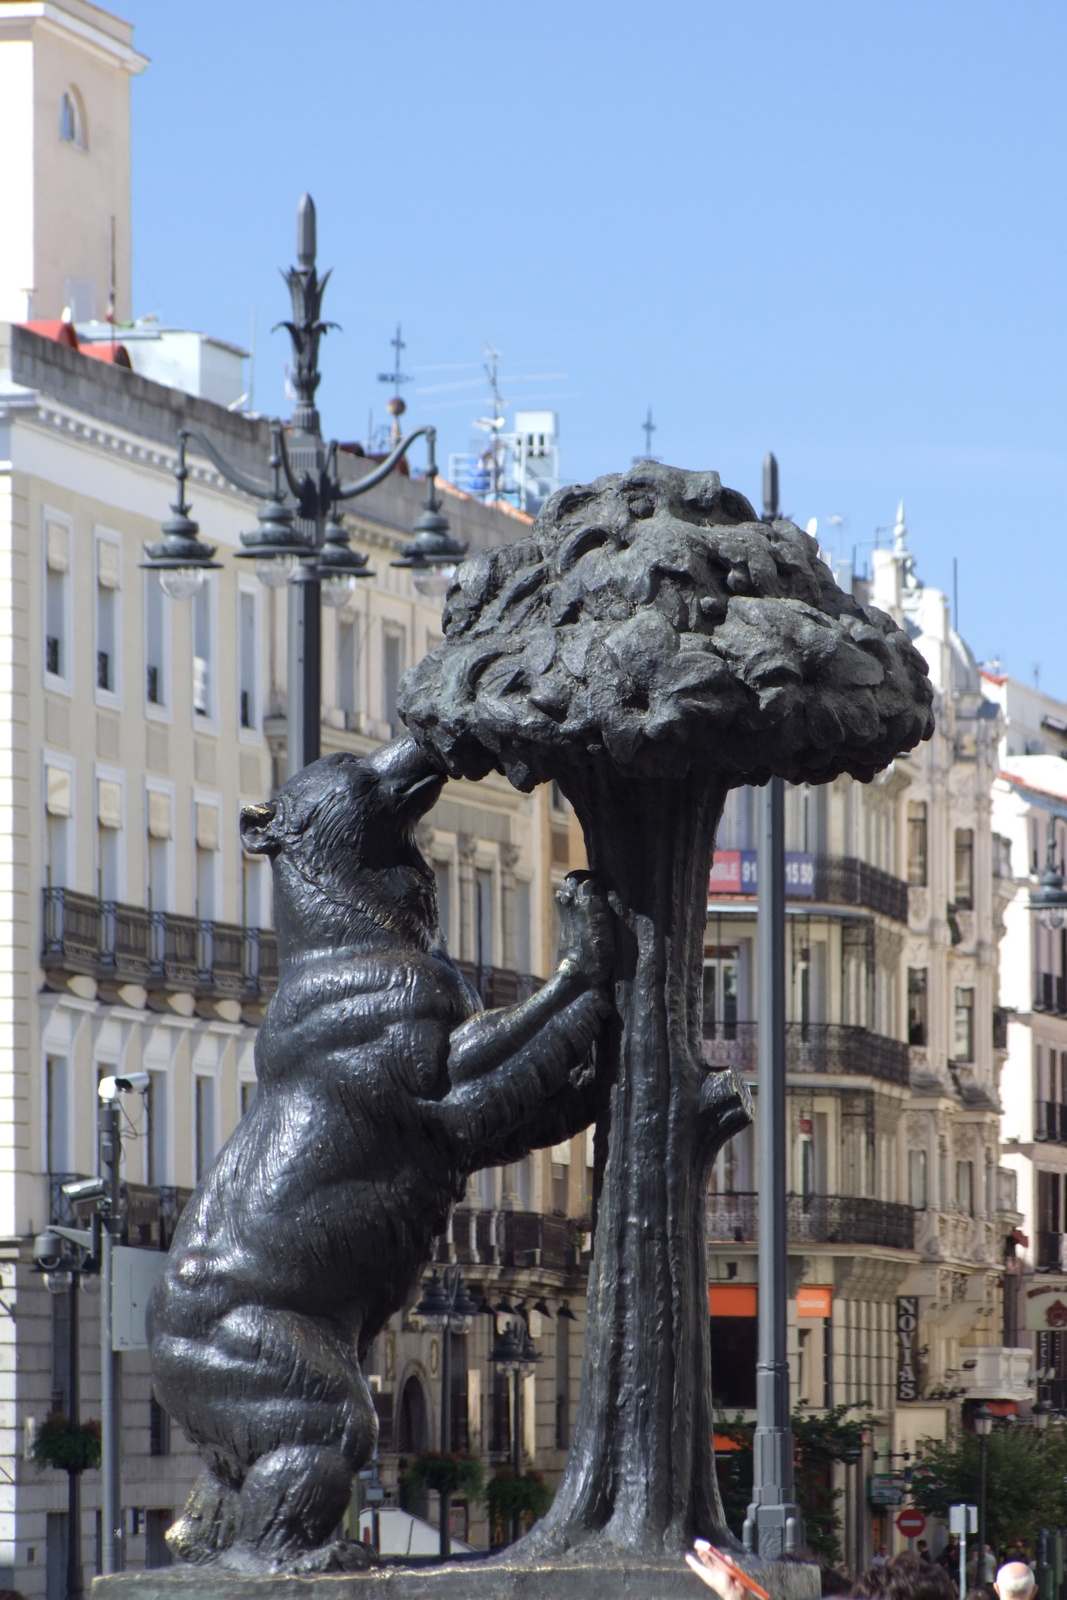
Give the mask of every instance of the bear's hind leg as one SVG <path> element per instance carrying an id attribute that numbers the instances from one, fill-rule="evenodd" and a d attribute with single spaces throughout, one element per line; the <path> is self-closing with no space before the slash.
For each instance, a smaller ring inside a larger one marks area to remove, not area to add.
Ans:
<path id="1" fill-rule="evenodd" d="M 239 1498 L 237 1540 L 225 1564 L 244 1570 L 329 1571 L 356 1569 L 370 1564 L 370 1554 L 362 1544 L 330 1538 L 341 1522 L 350 1500 L 353 1475 L 351 1465 L 337 1448 L 288 1444 L 259 1459 L 246 1476 Z"/>
<path id="2" fill-rule="evenodd" d="M 165 1535 L 167 1545 L 176 1560 L 193 1564 L 204 1564 L 215 1560 L 233 1541 L 236 1532 L 237 1510 L 237 1496 L 233 1489 L 221 1481 L 209 1467 L 205 1467 L 197 1480 L 180 1516 Z"/>

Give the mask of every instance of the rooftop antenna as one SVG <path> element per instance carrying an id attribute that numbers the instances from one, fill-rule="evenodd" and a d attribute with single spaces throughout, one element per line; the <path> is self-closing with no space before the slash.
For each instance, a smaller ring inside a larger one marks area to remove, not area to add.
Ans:
<path id="1" fill-rule="evenodd" d="M 487 341 L 484 371 L 490 387 L 491 415 L 475 419 L 475 425 L 489 433 L 490 442 L 480 459 L 491 462 L 490 499 L 495 502 L 501 498 L 501 480 L 503 468 L 503 451 L 499 441 L 500 433 L 504 426 L 503 403 L 498 380 L 498 364 L 500 352 Z"/>
<path id="2" fill-rule="evenodd" d="M 778 464 L 773 452 L 768 452 L 764 459 L 762 483 L 763 509 L 763 521 L 770 522 L 777 518 L 779 507 L 779 479 Z"/>
<path id="3" fill-rule="evenodd" d="M 392 372 L 378 373 L 378 382 L 393 384 L 394 393 L 387 402 L 387 410 L 393 418 L 392 438 L 394 443 L 399 442 L 401 436 L 400 419 L 406 410 L 406 403 L 401 396 L 400 389 L 402 384 L 411 381 L 410 376 L 401 372 L 401 357 L 406 345 L 402 338 L 402 327 L 398 321 L 395 337 L 390 342 L 395 352 Z"/>

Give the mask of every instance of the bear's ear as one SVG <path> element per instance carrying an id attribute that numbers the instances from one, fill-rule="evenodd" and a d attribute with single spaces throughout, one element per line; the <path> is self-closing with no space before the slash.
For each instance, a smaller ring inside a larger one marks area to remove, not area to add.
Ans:
<path id="1" fill-rule="evenodd" d="M 249 853 L 275 854 L 281 845 L 274 826 L 278 815 L 278 808 L 274 803 L 266 802 L 243 807 L 240 816 L 240 833 L 244 850 Z"/>

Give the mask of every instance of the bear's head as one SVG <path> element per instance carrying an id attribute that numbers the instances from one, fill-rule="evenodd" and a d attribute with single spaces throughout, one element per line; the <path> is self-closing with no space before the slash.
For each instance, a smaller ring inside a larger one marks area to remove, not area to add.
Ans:
<path id="1" fill-rule="evenodd" d="M 274 877 L 275 923 L 282 960 L 313 947 L 407 945 L 429 950 L 438 941 L 435 879 L 415 842 L 414 827 L 438 797 L 445 778 L 407 734 L 365 756 L 339 751 L 311 764 L 290 779 L 271 801 L 243 808 L 240 827 L 244 850 L 271 857 Z"/>

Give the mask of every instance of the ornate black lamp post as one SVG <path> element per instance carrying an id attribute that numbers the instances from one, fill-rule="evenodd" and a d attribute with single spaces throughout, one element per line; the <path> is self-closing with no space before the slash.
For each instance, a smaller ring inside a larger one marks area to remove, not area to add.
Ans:
<path id="1" fill-rule="evenodd" d="M 984 1402 L 975 1409 L 972 1419 L 975 1432 L 978 1440 L 979 1458 L 978 1504 L 978 1559 L 975 1578 L 976 1586 L 981 1587 L 986 1581 L 986 1499 L 987 1443 L 995 1418 Z"/>
<path id="2" fill-rule="evenodd" d="M 298 206 L 297 265 L 285 274 L 292 301 L 292 320 L 284 322 L 293 346 L 292 382 L 298 402 L 287 428 L 276 420 L 271 424 L 270 482 L 263 482 L 231 466 L 208 437 L 192 428 L 181 433 L 175 477 L 178 490 L 172 518 L 162 525 L 163 540 L 145 547 L 145 568 L 158 572 L 163 589 L 173 598 L 187 598 L 201 586 L 206 571 L 221 565 L 213 559 L 216 548 L 202 543 L 185 496 L 185 441 L 193 439 L 229 483 L 264 503 L 256 530 L 243 535 L 240 556 L 254 561 L 257 575 L 269 588 L 289 585 L 287 688 L 287 763 L 289 776 L 318 757 L 320 750 L 321 684 L 321 603 L 341 606 L 358 578 L 373 577 L 365 557 L 352 550 L 340 515 L 347 503 L 378 485 L 394 470 L 417 437 L 427 437 L 429 499 L 398 565 L 412 569 L 429 588 L 437 567 L 454 567 L 466 549 L 451 538 L 436 495 L 435 428 L 424 426 L 410 431 L 375 469 L 355 482 L 343 483 L 337 472 L 337 442 L 324 443 L 315 397 L 320 380 L 317 348 L 330 324 L 319 318 L 328 273 L 320 279 L 316 270 L 316 220 L 313 200 L 305 193 Z"/>
<path id="3" fill-rule="evenodd" d="M 1048 826 L 1046 862 L 1039 876 L 1038 887 L 1030 892 L 1029 909 L 1038 915 L 1041 922 L 1052 932 L 1062 928 L 1067 917 L 1067 890 L 1064 883 L 1063 862 L 1057 860 L 1055 829 L 1056 817 L 1050 814 Z"/>
<path id="4" fill-rule="evenodd" d="M 472 1301 L 457 1267 L 450 1276 L 446 1269 L 442 1280 L 435 1269 L 424 1295 L 415 1309 L 425 1328 L 441 1334 L 441 1369 L 442 1391 L 440 1414 L 440 1451 L 443 1456 L 451 1450 L 451 1343 L 453 1333 L 467 1333 L 478 1308 Z M 451 1493 L 442 1489 L 439 1493 L 439 1547 L 441 1560 L 449 1559 L 451 1555 Z"/>
<path id="5" fill-rule="evenodd" d="M 512 1466 L 516 1482 L 522 1474 L 523 1438 L 522 1421 L 522 1380 L 525 1373 L 533 1370 L 541 1358 L 532 1342 L 527 1322 L 520 1320 L 507 1325 L 490 1355 L 490 1361 L 513 1380 L 511 1442 Z M 511 1543 L 517 1542 L 521 1534 L 521 1515 L 516 1511 L 512 1516 Z"/>

